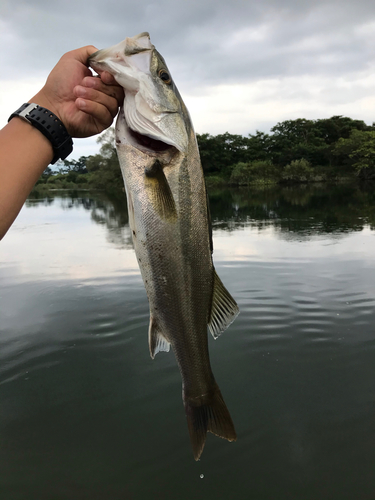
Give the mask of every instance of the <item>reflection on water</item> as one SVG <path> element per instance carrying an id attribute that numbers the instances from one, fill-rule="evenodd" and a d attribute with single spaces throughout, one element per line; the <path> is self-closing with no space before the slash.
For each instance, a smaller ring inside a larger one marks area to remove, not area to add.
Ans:
<path id="1" fill-rule="evenodd" d="M 29 208 L 44 206 L 49 206 L 57 202 L 60 209 L 65 210 L 79 209 L 82 208 L 90 212 L 92 221 L 98 224 L 101 224 L 108 229 L 108 241 L 113 244 L 120 247 L 127 247 L 132 246 L 131 237 L 127 227 L 128 219 L 128 215 L 126 207 L 126 199 L 124 193 L 117 193 L 109 195 L 99 191 L 95 192 L 81 191 L 50 191 L 47 195 L 34 191 L 24 205 Z"/>
<path id="2" fill-rule="evenodd" d="M 226 190 L 212 191 L 210 198 L 211 210 L 215 215 L 215 219 L 222 229 L 229 229 L 243 225 L 244 226 L 251 224 L 259 229 L 266 227 L 270 224 L 282 232 L 287 233 L 291 232 L 305 235 L 336 232 L 336 233 L 361 230 L 367 225 L 373 229 L 375 225 L 375 186 L 369 185 L 363 186 L 346 184 L 342 185 L 323 186 L 307 185 L 298 187 L 270 188 L 263 190 L 246 189 Z"/>
<path id="3" fill-rule="evenodd" d="M 0 497 L 9 500 L 162 499 L 293 499 L 372 499 L 375 489 L 375 384 L 374 380 L 375 260 L 374 245 L 375 197 L 373 188 L 346 185 L 258 190 L 220 190 L 210 192 L 216 270 L 240 305 L 241 315 L 218 341 L 209 340 L 213 369 L 236 426 L 239 441 L 231 444 L 209 436 L 200 463 L 192 459 L 181 398 L 181 381 L 173 354 L 160 353 L 152 362 L 147 347 L 148 304 L 132 247 L 124 195 L 114 198 L 98 192 L 57 192 L 44 196 L 32 195 L 0 247 Z"/>

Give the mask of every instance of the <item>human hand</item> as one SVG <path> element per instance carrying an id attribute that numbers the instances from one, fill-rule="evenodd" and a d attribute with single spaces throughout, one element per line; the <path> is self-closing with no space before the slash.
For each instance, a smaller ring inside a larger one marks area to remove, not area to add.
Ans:
<path id="1" fill-rule="evenodd" d="M 108 72 L 102 72 L 99 77 L 94 77 L 87 65 L 88 57 L 98 50 L 93 46 L 88 46 L 65 53 L 49 75 L 45 85 L 29 102 L 33 102 L 53 112 L 63 123 L 71 136 L 79 138 L 88 137 L 100 133 L 111 125 L 124 98 L 123 90 Z"/>

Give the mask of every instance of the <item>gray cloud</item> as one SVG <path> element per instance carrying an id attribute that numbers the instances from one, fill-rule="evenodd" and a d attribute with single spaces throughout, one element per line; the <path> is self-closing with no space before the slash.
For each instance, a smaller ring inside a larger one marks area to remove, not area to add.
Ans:
<path id="1" fill-rule="evenodd" d="M 58 2 L 43 0 L 2 0 L 0 7 L 1 80 L 21 80 L 30 76 L 44 79 L 62 54 L 69 50 L 91 43 L 102 49 L 143 31 L 149 31 L 153 42 L 166 61 L 183 96 L 197 97 L 212 95 L 212 89 L 220 85 L 242 85 L 257 86 L 260 81 L 279 82 L 263 88 L 247 101 L 248 108 L 266 101 L 301 102 L 301 113 L 311 117 L 314 107 L 320 112 L 326 108 L 336 112 L 342 104 L 371 96 L 372 87 L 361 85 L 361 79 L 373 73 L 375 66 L 374 52 L 375 42 L 375 2 L 371 0 L 315 0 L 265 0 L 258 2 L 247 0 L 163 0 L 154 1 L 81 0 Z M 260 128 L 266 124 L 274 124 L 282 115 L 275 113 L 275 119 L 262 117 L 249 129 Z M 233 123 L 226 128 L 233 130 L 241 109 L 233 112 Z"/>
<path id="2" fill-rule="evenodd" d="M 288 1 L 268 0 L 258 3 L 241 0 L 224 1 L 216 0 L 163 0 L 158 2 L 146 1 L 142 3 L 92 0 L 56 2 L 34 0 L 32 4 L 25 1 L 7 2 L 1 8 L 2 28 L 0 38 L 2 42 L 3 78 L 21 77 L 26 72 L 40 73 L 48 71 L 63 53 L 76 47 L 92 43 L 100 47 L 111 45 L 124 38 L 145 30 L 150 31 L 152 40 L 178 77 L 192 84 L 234 83 L 260 79 L 313 73 L 341 75 L 363 70 L 374 60 L 373 51 L 375 35 L 366 26 L 375 21 L 375 5 L 374 1 L 360 0 L 355 2 L 341 1 Z"/>

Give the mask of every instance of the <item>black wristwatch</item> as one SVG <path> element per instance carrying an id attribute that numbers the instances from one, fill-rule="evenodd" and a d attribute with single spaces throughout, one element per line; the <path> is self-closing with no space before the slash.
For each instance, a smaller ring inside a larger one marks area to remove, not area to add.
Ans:
<path id="1" fill-rule="evenodd" d="M 50 162 L 53 164 L 60 159 L 64 160 L 73 150 L 73 142 L 64 125 L 57 116 L 47 109 L 33 103 L 25 103 L 9 117 L 8 122 L 14 117 L 18 116 L 32 125 L 40 131 L 51 143 L 53 148 L 54 154 L 53 160 Z"/>

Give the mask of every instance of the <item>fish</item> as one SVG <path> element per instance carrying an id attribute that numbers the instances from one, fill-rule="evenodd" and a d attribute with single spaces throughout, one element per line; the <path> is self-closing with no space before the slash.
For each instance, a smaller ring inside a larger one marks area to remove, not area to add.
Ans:
<path id="1" fill-rule="evenodd" d="M 211 368 L 208 345 L 208 329 L 215 339 L 232 323 L 239 313 L 238 305 L 223 284 L 215 270 L 213 260 L 212 228 L 205 182 L 195 133 L 189 113 L 179 93 L 164 59 L 151 42 L 149 33 L 144 32 L 136 36 L 127 38 L 118 44 L 90 55 L 89 64 L 95 71 L 109 71 L 124 90 L 125 98 L 116 121 L 116 148 L 125 186 L 131 232 L 136 255 L 149 302 L 150 314 L 148 336 L 151 359 L 160 351 L 173 350 L 182 378 L 182 396 L 194 459 L 198 460 L 202 453 L 208 432 L 232 442 L 237 438 L 233 422 Z"/>

